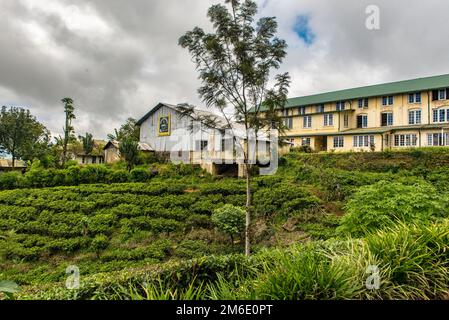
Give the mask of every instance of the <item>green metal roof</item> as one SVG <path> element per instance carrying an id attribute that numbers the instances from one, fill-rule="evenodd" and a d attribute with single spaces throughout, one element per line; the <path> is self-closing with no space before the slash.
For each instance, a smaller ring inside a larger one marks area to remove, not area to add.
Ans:
<path id="1" fill-rule="evenodd" d="M 363 98 L 375 97 L 389 95 L 436 89 L 449 87 L 449 74 L 442 75 L 408 80 L 381 84 L 342 90 L 307 96 L 292 98 L 287 100 L 286 108 L 314 105 L 333 102 Z"/>

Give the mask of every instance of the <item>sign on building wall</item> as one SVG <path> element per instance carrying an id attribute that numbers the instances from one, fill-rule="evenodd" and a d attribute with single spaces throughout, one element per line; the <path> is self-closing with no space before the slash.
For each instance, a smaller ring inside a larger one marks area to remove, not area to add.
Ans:
<path id="1" fill-rule="evenodd" d="M 170 115 L 166 116 L 163 116 L 159 117 L 158 126 L 158 130 L 159 136 L 169 136 L 171 133 L 171 126 Z"/>

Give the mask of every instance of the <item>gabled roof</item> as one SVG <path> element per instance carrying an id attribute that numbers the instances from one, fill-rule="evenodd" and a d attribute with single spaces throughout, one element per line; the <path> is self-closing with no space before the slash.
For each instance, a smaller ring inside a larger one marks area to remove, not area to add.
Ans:
<path id="1" fill-rule="evenodd" d="M 154 150 L 149 144 L 142 142 L 138 142 L 138 150 L 143 151 L 154 151 Z M 119 141 L 115 140 L 111 140 L 105 145 L 104 150 L 112 146 L 117 149 L 119 149 L 120 143 Z"/>
<path id="2" fill-rule="evenodd" d="M 376 97 L 390 95 L 408 93 L 419 91 L 424 91 L 449 87 L 449 74 L 434 76 L 394 82 L 380 84 L 354 88 L 341 90 L 306 96 L 292 98 L 288 99 L 285 108 L 289 108 L 327 103 L 364 98 Z M 261 111 L 265 111 L 262 106 Z"/>
<path id="3" fill-rule="evenodd" d="M 164 103 L 159 103 L 153 108 L 139 120 L 138 120 L 136 124 L 140 126 L 146 120 L 154 113 L 159 109 L 164 106 L 174 110 L 176 112 L 180 113 L 178 106 L 170 104 Z M 199 116 L 205 116 L 214 117 L 216 120 L 217 125 L 221 127 L 225 127 L 227 123 L 226 121 L 227 120 L 222 117 L 212 112 L 207 111 L 194 108 L 194 112 L 193 110 L 194 115 Z"/>

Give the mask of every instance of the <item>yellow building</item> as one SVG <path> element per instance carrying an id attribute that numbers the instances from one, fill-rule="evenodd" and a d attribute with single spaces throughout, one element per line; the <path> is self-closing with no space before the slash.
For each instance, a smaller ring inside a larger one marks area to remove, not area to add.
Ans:
<path id="1" fill-rule="evenodd" d="M 449 75 L 436 76 L 396 82 L 350 89 L 326 93 L 289 99 L 283 111 L 284 123 L 288 129 L 285 137 L 296 146 L 309 145 L 314 151 L 382 151 L 387 149 L 435 146 L 449 146 Z"/>

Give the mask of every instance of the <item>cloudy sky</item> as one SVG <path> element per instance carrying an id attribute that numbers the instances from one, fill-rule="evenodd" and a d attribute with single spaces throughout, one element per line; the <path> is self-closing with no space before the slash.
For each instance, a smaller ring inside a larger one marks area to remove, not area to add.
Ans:
<path id="1" fill-rule="evenodd" d="M 197 95 L 199 83 L 188 53 L 177 45 L 178 38 L 185 32 L 197 25 L 206 29 L 210 28 L 206 15 L 207 8 L 220 0 L 0 0 L 0 105 L 26 106 L 56 135 L 62 131 L 63 111 L 60 99 L 69 96 L 75 100 L 77 119 L 74 123 L 77 133 L 93 132 L 96 138 L 103 138 L 128 117 L 138 118 L 159 102 L 201 104 Z M 291 97 L 344 88 L 439 74 L 449 73 L 449 0 L 259 0 L 260 16 L 277 16 L 279 24 L 279 35 L 289 43 L 288 56 L 282 68 L 292 75 Z M 368 30 L 365 25 L 367 17 L 365 10 L 368 5 L 377 5 L 380 10 L 380 30 Z"/>

